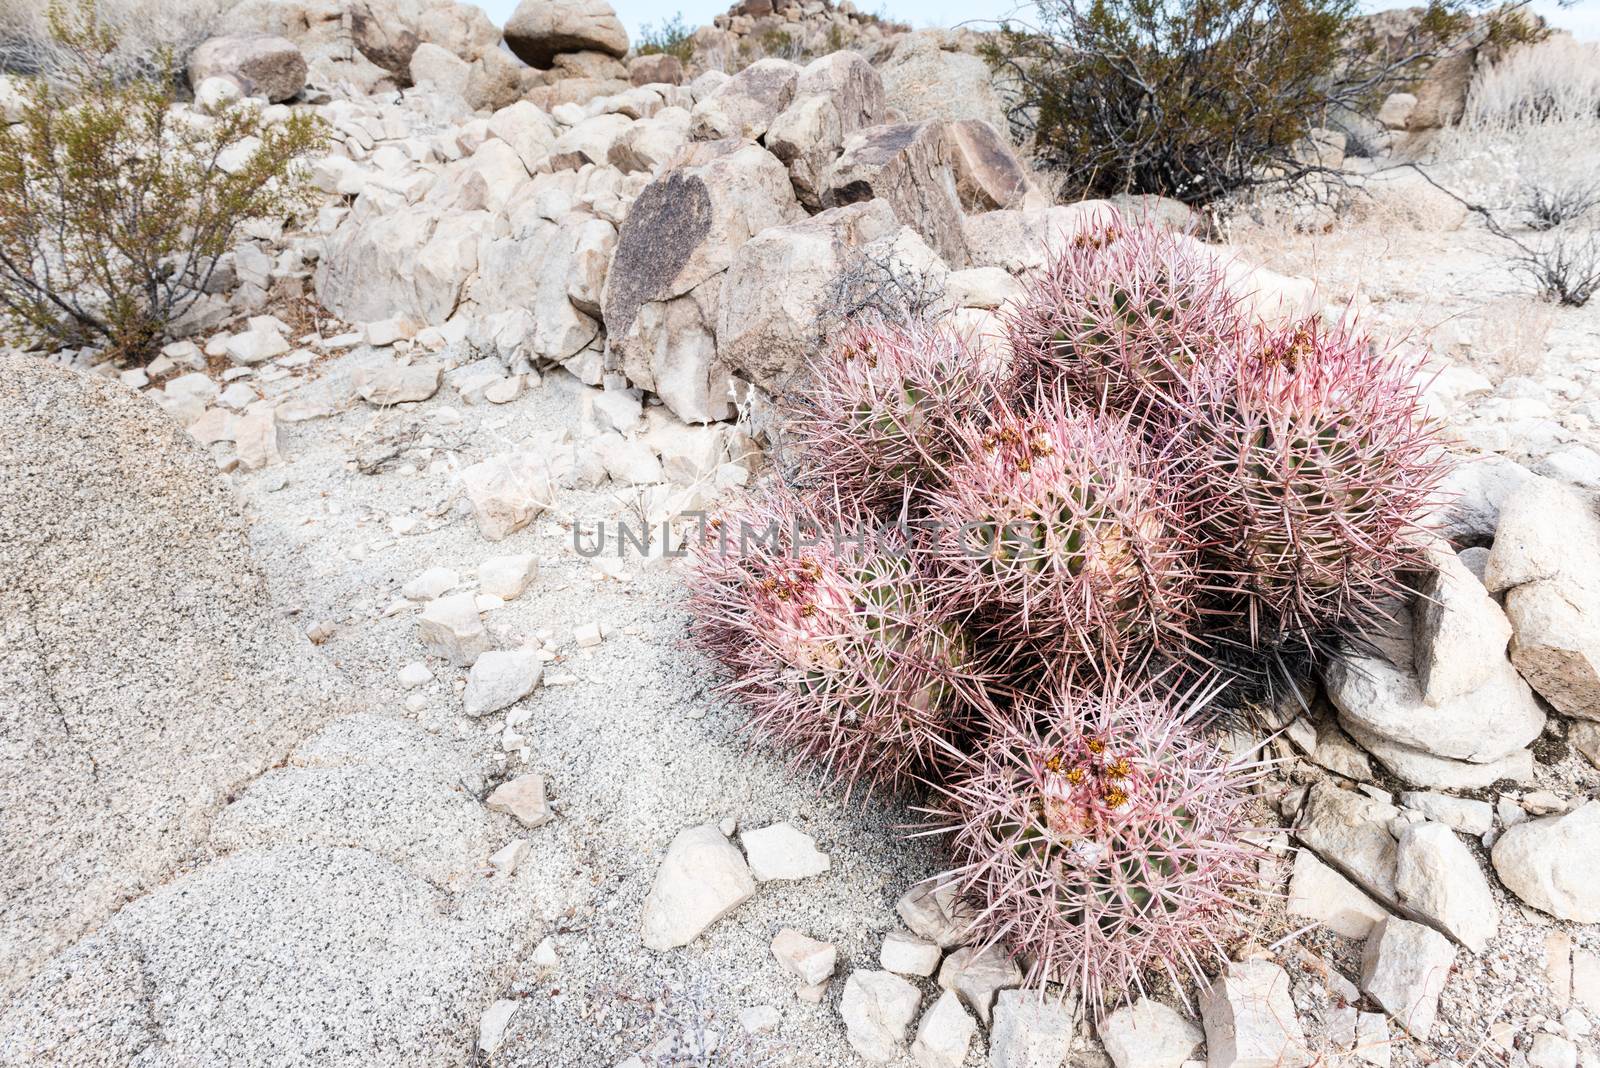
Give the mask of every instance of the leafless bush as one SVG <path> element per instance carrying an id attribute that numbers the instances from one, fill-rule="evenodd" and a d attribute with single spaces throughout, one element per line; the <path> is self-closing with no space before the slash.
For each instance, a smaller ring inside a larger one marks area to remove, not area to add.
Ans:
<path id="1" fill-rule="evenodd" d="M 943 296 L 942 288 L 930 277 L 893 253 L 851 249 L 842 270 L 829 287 L 822 316 L 817 325 L 818 339 L 832 336 L 843 324 L 865 316 L 873 316 L 893 322 L 903 322 L 928 314 Z"/>
<path id="2" fill-rule="evenodd" d="M 1479 72 L 1475 77 L 1460 125 L 1464 131 L 1502 131 L 1529 125 L 1600 118 L 1600 47 L 1561 36 L 1511 50 L 1504 58 Z"/>
<path id="3" fill-rule="evenodd" d="M 1523 206 L 1529 218 L 1529 226 L 1538 231 L 1546 231 L 1579 221 L 1592 214 L 1600 204 L 1600 178 L 1593 178 L 1586 175 L 1570 175 L 1551 179 L 1529 179 L 1523 186 Z"/>
<path id="4" fill-rule="evenodd" d="M 1541 368 L 1547 339 L 1554 322 L 1555 312 L 1553 306 L 1547 302 L 1526 297 L 1502 297 L 1481 308 L 1474 348 L 1476 352 L 1493 360 L 1498 364 L 1505 377 L 1536 375 Z"/>
<path id="5" fill-rule="evenodd" d="M 97 21 L 117 39 L 116 64 L 127 73 L 153 73 L 158 55 L 165 50 L 181 61 L 193 48 L 214 33 L 222 17 L 239 0 L 97 0 Z M 70 63 L 71 58 L 50 33 L 48 0 L 0 0 L 0 71 L 19 73 L 51 73 Z"/>

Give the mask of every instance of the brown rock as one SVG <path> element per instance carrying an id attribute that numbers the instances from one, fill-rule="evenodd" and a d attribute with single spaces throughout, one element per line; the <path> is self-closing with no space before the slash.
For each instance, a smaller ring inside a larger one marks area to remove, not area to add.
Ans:
<path id="1" fill-rule="evenodd" d="M 636 56 L 628 62 L 629 79 L 635 87 L 652 84 L 663 84 L 678 85 L 682 83 L 683 75 L 682 63 L 677 57 L 663 53 Z"/>
<path id="2" fill-rule="evenodd" d="M 286 38 L 263 34 L 212 37 L 190 53 L 187 68 L 190 84 L 197 88 L 207 77 L 226 77 L 236 82 L 247 96 L 263 96 L 275 103 L 293 98 L 304 88 L 307 76 L 307 62 L 297 47 Z"/>
<path id="3" fill-rule="evenodd" d="M 970 259 L 962 227 L 962 207 L 956 190 L 955 151 L 945 122 L 926 122 L 874 126 L 847 138 L 842 155 L 834 166 L 823 201 L 828 206 L 838 206 L 875 198 L 887 200 L 901 221 L 916 231 L 953 267 L 965 267 Z"/>
<path id="4" fill-rule="evenodd" d="M 948 133 L 953 146 L 957 196 L 967 211 L 983 211 L 1018 207 L 1031 186 L 1027 173 L 1006 139 L 988 123 L 980 119 L 967 119 L 950 123 Z"/>

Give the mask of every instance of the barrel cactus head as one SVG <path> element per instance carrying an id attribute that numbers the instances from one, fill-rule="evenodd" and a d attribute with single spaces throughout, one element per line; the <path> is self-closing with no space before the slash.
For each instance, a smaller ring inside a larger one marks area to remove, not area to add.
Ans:
<path id="1" fill-rule="evenodd" d="M 1248 838 L 1250 785 L 1262 773 L 1260 762 L 1232 760 L 1201 739 L 1191 720 L 1195 708 L 1171 701 L 1150 686 L 1127 686 L 1114 680 L 1088 689 L 1068 688 L 1053 704 L 1005 721 L 945 793 L 948 803 L 941 814 L 954 831 L 956 887 L 978 910 L 973 930 L 981 941 L 1004 944 L 1029 961 L 1027 984 L 1059 983 L 1079 995 L 1097 1017 L 1142 989 L 1146 975 L 1164 972 L 1180 989 L 1185 979 L 1204 981 L 1206 963 L 1226 957 L 1226 947 L 1248 915 L 1261 849 Z"/>
<path id="2" fill-rule="evenodd" d="M 693 629 L 701 644 L 721 660 L 732 676 L 727 688 L 749 709 L 749 725 L 798 759 L 814 762 L 833 780 L 896 791 L 941 774 L 975 724 L 985 689 L 974 673 L 968 639 L 959 624 L 930 605 L 917 569 L 898 531 L 818 512 L 786 490 L 778 490 L 757 506 L 725 519 L 699 552 Z M 754 518 L 755 537 L 742 525 Z"/>
<path id="3" fill-rule="evenodd" d="M 1149 447 L 1126 425 L 1063 403 L 1024 413 L 999 407 L 990 426 L 965 430 L 958 459 L 945 486 L 930 495 L 931 534 L 921 542 L 940 600 L 965 616 L 985 648 L 1010 666 L 1031 653 L 1058 664 L 1097 662 L 1119 665 L 1183 645 L 1189 622 L 1196 560 L 1177 501 Z"/>
<path id="4" fill-rule="evenodd" d="M 1217 636 L 1260 650 L 1289 647 L 1313 653 L 1328 644 L 1330 635 L 1371 630 L 1394 597 L 1409 596 L 1404 575 L 1419 564 L 1426 535 L 1422 523 L 1436 501 L 1449 462 L 1441 435 L 1425 416 L 1416 363 L 1396 350 L 1379 350 L 1365 336 L 1314 318 L 1278 330 L 1257 332 L 1241 343 L 1226 368 L 1199 390 L 1186 436 L 1183 483 L 1196 491 L 1194 511 L 1204 537 Z"/>
<path id="5" fill-rule="evenodd" d="M 1141 417 L 1157 417 L 1185 395 L 1187 379 L 1196 367 L 1208 365 L 1242 327 L 1237 302 L 1216 259 L 1188 239 L 1150 222 L 1126 222 L 1109 213 L 1073 238 L 1030 282 L 1026 296 L 1009 315 L 1009 336 L 1014 355 L 1012 393 L 1024 399 L 1060 388 L 1081 405 Z"/>
<path id="6" fill-rule="evenodd" d="M 964 423 L 982 419 L 995 390 L 988 371 L 969 340 L 955 330 L 930 322 L 889 323 L 873 318 L 850 325 L 841 340 L 811 366 L 811 385 L 798 397 L 791 436 L 811 473 L 829 479 L 839 494 L 867 511 L 898 507 L 909 492 L 913 493 L 941 482 L 949 465 L 955 431 Z"/>

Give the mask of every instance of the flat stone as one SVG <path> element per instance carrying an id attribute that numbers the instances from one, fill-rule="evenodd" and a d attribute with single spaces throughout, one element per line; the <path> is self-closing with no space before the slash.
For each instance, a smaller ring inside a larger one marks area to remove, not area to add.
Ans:
<path id="1" fill-rule="evenodd" d="M 784 821 L 764 828 L 742 832 L 740 836 L 751 871 L 758 882 L 802 879 L 827 872 L 830 866 L 828 856 L 816 849 L 814 839 Z"/>
<path id="2" fill-rule="evenodd" d="M 922 996 L 916 986 L 898 976 L 883 971 L 857 970 L 847 979 L 840 1004 L 840 1010 L 850 1044 L 863 1059 L 876 1063 L 889 1063 L 905 1048 L 907 1030 L 915 1015 Z"/>
<path id="3" fill-rule="evenodd" d="M 1437 757 L 1483 764 L 1499 761 L 1532 742 L 1542 732 L 1546 719 L 1526 682 L 1503 656 L 1490 661 L 1487 675 L 1469 691 L 1434 702 L 1425 696 L 1417 676 L 1406 666 L 1397 666 L 1378 656 L 1355 656 L 1336 659 L 1325 671 L 1328 698 L 1339 711 L 1341 721 L 1354 735 L 1359 731 Z"/>
<path id="4" fill-rule="evenodd" d="M 1470 835 L 1480 836 L 1492 830 L 1494 825 L 1494 807 L 1487 802 L 1432 792 L 1403 792 L 1399 798 L 1403 806 L 1421 813 L 1429 819 Z"/>
<path id="5" fill-rule="evenodd" d="M 493 1054 L 500 1048 L 507 1028 L 520 1003 L 516 1001 L 502 999 L 493 1003 L 480 1020 L 478 1047 L 484 1054 Z"/>
<path id="6" fill-rule="evenodd" d="M 1287 910 L 1292 915 L 1317 920 L 1339 935 L 1351 938 L 1365 939 L 1374 925 L 1389 914 L 1384 908 L 1338 872 L 1324 864 L 1308 849 L 1297 850 L 1288 893 Z"/>
<path id="7" fill-rule="evenodd" d="M 478 585 L 482 593 L 499 597 L 505 601 L 517 599 L 538 575 L 537 559 L 532 553 L 493 557 L 484 561 L 478 566 Z"/>
<path id="8" fill-rule="evenodd" d="M 1586 923 L 1600 922 L 1600 801 L 1591 801 L 1566 814 L 1527 821 L 1506 830 L 1495 843 L 1491 856 L 1496 871 L 1505 886 L 1529 905 L 1562 919 Z"/>
<path id="9" fill-rule="evenodd" d="M 1527 1062 L 1530 1068 L 1577 1068 L 1579 1056 L 1577 1045 L 1567 1038 L 1544 1032 L 1534 1035 L 1527 1057 Z"/>
<path id="10" fill-rule="evenodd" d="M 714 825 L 702 825 L 681 830 L 671 843 L 642 908 L 642 938 L 646 947 L 660 951 L 687 945 L 718 920 L 755 895 L 755 883 L 741 854 Z"/>
<path id="11" fill-rule="evenodd" d="M 1296 836 L 1321 859 L 1366 893 L 1383 903 L 1395 901 L 1394 873 L 1397 860 L 1397 843 L 1388 826 L 1401 812 L 1394 806 L 1322 781 L 1312 787 L 1295 830 Z"/>
<path id="12" fill-rule="evenodd" d="M 1021 986 L 1023 977 L 1021 968 L 1002 945 L 997 944 L 982 948 L 973 946 L 962 947 L 950 953 L 939 970 L 938 983 L 941 988 L 955 991 L 986 1026 L 990 1023 L 991 1013 L 998 991 Z"/>
<path id="13" fill-rule="evenodd" d="M 1057 1068 L 1064 1064 L 1072 1046 L 1074 1035 L 1075 1004 L 1045 992 L 1008 989 L 1000 992 L 994 1008 L 994 1021 L 989 1038 L 990 1065 L 994 1068 Z"/>
<path id="14" fill-rule="evenodd" d="M 932 1006 L 924 1013 L 911 1046 L 911 1057 L 920 1068 L 961 1068 L 978 1025 L 969 1013 L 962 1007 L 959 997 L 951 990 L 942 993 Z"/>
<path id="15" fill-rule="evenodd" d="M 1166 1005 L 1148 998 L 1141 999 L 1116 1011 L 1099 1023 L 1098 1032 L 1107 1053 L 1118 1068 L 1180 1068 L 1204 1038 L 1203 1031 L 1190 1020 Z"/>
<path id="16" fill-rule="evenodd" d="M 1380 736 L 1367 733 L 1356 723 L 1345 723 L 1344 727 L 1354 740 L 1362 746 L 1384 767 L 1408 785 L 1433 789 L 1456 790 L 1483 789 L 1504 779 L 1523 783 L 1534 781 L 1535 763 L 1531 750 L 1520 749 L 1501 759 L 1490 763 L 1476 763 L 1446 758 L 1394 743 Z"/>
<path id="17" fill-rule="evenodd" d="M 462 667 L 471 667 L 480 656 L 492 650 L 493 642 L 482 624 L 473 594 L 463 593 L 438 598 L 428 605 L 418 617 L 418 635 L 429 652 Z"/>
<path id="18" fill-rule="evenodd" d="M 377 370 L 358 369 L 352 377 L 357 394 L 367 403 L 380 407 L 427 400 L 437 393 L 442 377 L 442 369 L 439 365 L 413 364 L 414 365 L 385 367 Z"/>
<path id="19" fill-rule="evenodd" d="M 1376 929 L 1364 948 L 1360 988 L 1418 1040 L 1426 1041 L 1436 1018 L 1438 1000 L 1454 962 L 1456 950 L 1444 936 L 1429 927 L 1397 917 L 1391 917 Z"/>
<path id="20" fill-rule="evenodd" d="M 541 826 L 551 818 L 546 798 L 545 780 L 541 774 L 528 773 L 497 786 L 485 801 L 485 805 L 489 810 L 513 815 L 524 827 L 533 828 Z"/>
<path id="21" fill-rule="evenodd" d="M 880 951 L 880 964 L 885 970 L 901 974 L 926 977 L 932 975 L 938 967 L 942 956 L 942 950 L 935 944 L 903 931 L 893 931 L 885 936 Z"/>
<path id="22" fill-rule="evenodd" d="M 781 1024 L 782 1018 L 780 1011 L 772 1005 L 758 1005 L 740 1010 L 738 1016 L 741 1027 L 747 1032 L 753 1034 L 762 1034 L 776 1031 Z"/>
<path id="23" fill-rule="evenodd" d="M 424 571 L 406 583 L 401 588 L 401 594 L 408 599 L 416 601 L 436 599 L 460 584 L 459 574 L 454 570 L 437 565 Z"/>
<path id="24" fill-rule="evenodd" d="M 1232 964 L 1201 994 L 1200 1005 L 1207 1045 L 1210 1068 L 1305 1068 L 1312 1062 L 1291 996 L 1289 978 L 1281 967 L 1269 960 L 1253 959 Z"/>
<path id="25" fill-rule="evenodd" d="M 543 672 L 543 664 L 532 649 L 490 651 L 481 654 L 472 666 L 463 695 L 464 712 L 467 716 L 475 718 L 499 711 L 522 699 L 538 685 Z"/>
<path id="26" fill-rule="evenodd" d="M 1476 859 L 1451 829 L 1439 823 L 1424 823 L 1410 826 L 1399 838 L 1396 886 L 1399 901 L 1411 914 L 1416 914 L 1475 953 L 1481 953 L 1498 928 L 1498 910 L 1486 878 Z"/>
<path id="27" fill-rule="evenodd" d="M 811 938 L 792 928 L 784 928 L 779 931 L 771 945 L 771 952 L 781 967 L 810 987 L 825 983 L 834 973 L 838 952 L 834 944 Z"/>
<path id="28" fill-rule="evenodd" d="M 1387 1018 L 1383 1013 L 1360 1012 L 1357 1016 L 1354 1052 L 1359 1059 L 1378 1068 L 1388 1068 L 1391 1062 L 1392 1043 L 1390 1037 Z"/>

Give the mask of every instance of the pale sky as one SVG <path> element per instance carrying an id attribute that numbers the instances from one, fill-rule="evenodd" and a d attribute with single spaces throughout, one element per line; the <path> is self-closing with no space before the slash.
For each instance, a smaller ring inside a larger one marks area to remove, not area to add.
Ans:
<path id="1" fill-rule="evenodd" d="M 1015 0 L 855 0 L 859 8 L 918 27 L 947 26 L 968 20 L 996 20 L 1018 12 L 1024 15 L 1033 10 L 1032 4 Z M 637 37 L 643 24 L 659 24 L 681 11 L 687 26 L 709 25 L 715 15 L 731 7 L 733 0 L 611 0 L 631 37 Z M 1585 0 L 1563 9 L 1553 0 L 1534 0 L 1531 6 L 1558 28 L 1569 30 L 1581 39 L 1600 40 L 1600 0 Z M 473 0 L 501 25 L 515 8 L 518 0 Z M 1406 0 L 1396 0 L 1392 3 L 1370 2 L 1363 5 L 1371 10 L 1407 6 Z"/>

